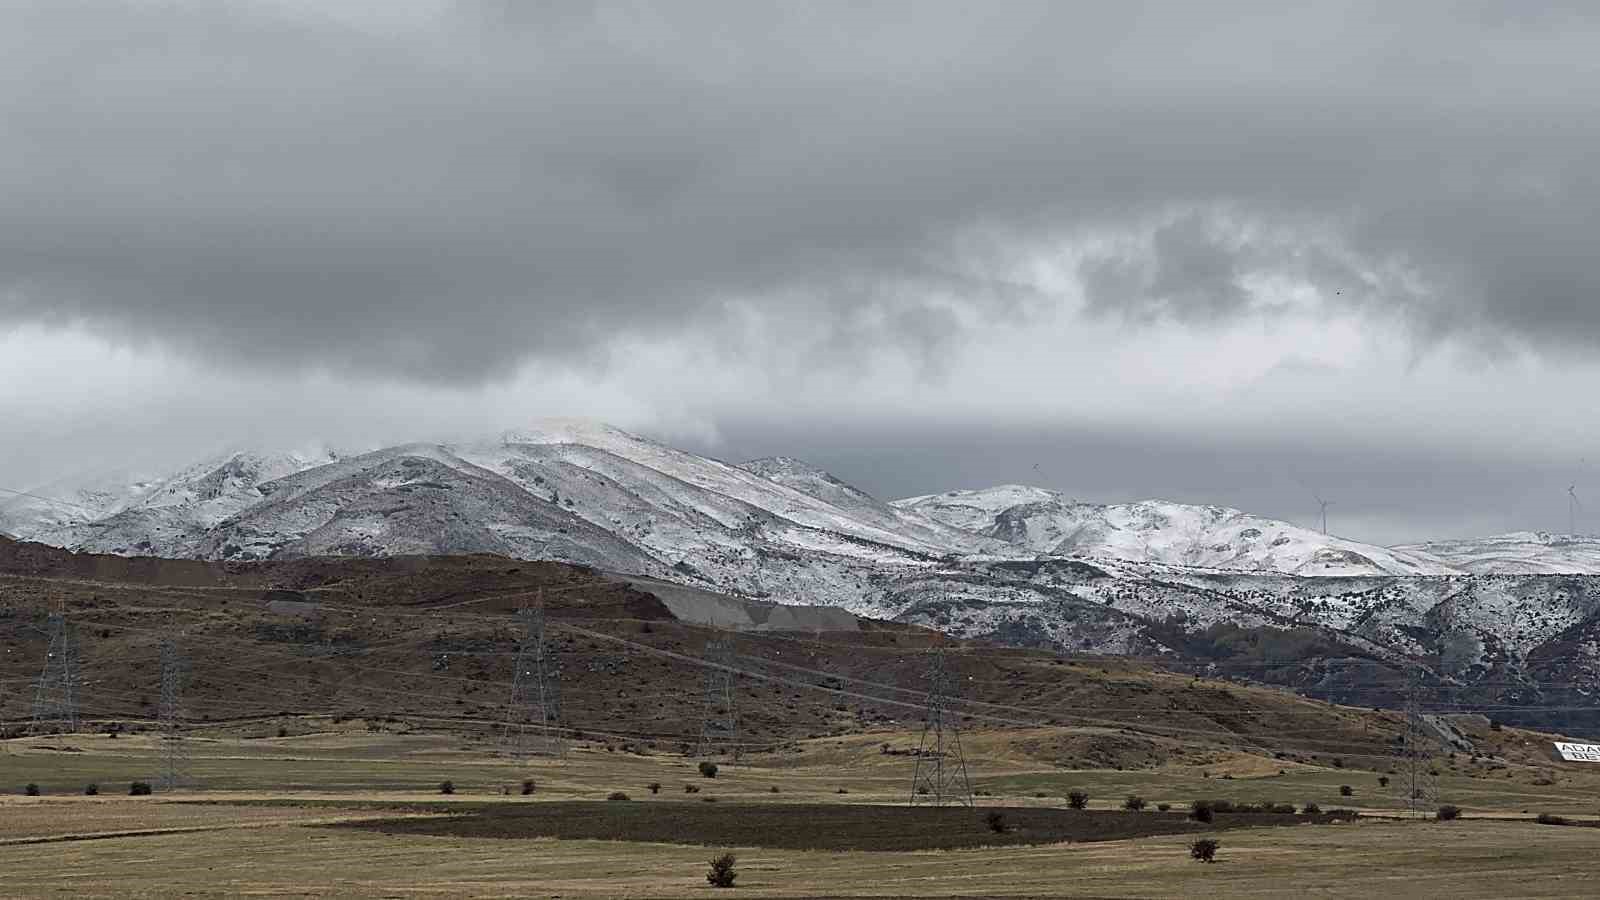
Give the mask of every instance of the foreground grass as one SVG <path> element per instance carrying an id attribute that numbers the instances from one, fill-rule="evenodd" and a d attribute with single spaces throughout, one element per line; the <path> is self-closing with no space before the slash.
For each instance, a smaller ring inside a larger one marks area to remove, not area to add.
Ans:
<path id="1" fill-rule="evenodd" d="M 1218 863 L 1207 867 L 1187 858 L 1189 836 L 1171 835 L 1101 843 L 981 848 L 943 852 L 828 852 L 737 848 L 740 897 L 903 897 L 1008 896 L 1154 897 L 1177 896 L 1278 897 L 1305 892 L 1332 897 L 1394 896 L 1476 898 L 1585 896 L 1600 870 L 1600 830 L 1479 821 L 1442 824 L 1388 822 L 1223 831 Z M 546 839 L 521 841 L 386 834 L 360 830 L 254 824 L 250 827 L 29 846 L 0 846 L 7 896 L 167 896 L 176 894 L 458 897 L 550 896 L 575 897 L 704 897 L 707 849 L 668 844 Z"/>

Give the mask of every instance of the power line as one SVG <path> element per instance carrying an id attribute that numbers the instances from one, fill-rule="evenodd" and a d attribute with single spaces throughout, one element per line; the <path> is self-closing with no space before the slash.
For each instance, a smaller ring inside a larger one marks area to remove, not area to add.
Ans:
<path id="1" fill-rule="evenodd" d="M 1430 730 L 1421 712 L 1420 685 L 1420 667 L 1408 667 L 1405 712 L 1405 727 L 1399 749 L 1407 796 L 1406 803 L 1412 818 L 1420 817 L 1438 801 L 1438 786 L 1437 777 L 1432 766 L 1431 741 L 1425 734 Z"/>
<path id="2" fill-rule="evenodd" d="M 703 708 L 701 728 L 694 755 L 704 757 L 730 753 L 732 762 L 737 763 L 740 757 L 739 722 L 735 684 L 734 654 L 730 636 L 719 635 L 707 642 L 704 651 L 704 659 L 707 664 L 703 686 Z"/>
<path id="3" fill-rule="evenodd" d="M 68 501 L 24 491 L 2 487 L 0 487 L 0 492 L 57 504 L 79 510 L 92 516 L 99 515 L 97 511 L 85 506 Z"/>
<path id="4" fill-rule="evenodd" d="M 974 805 L 973 793 L 960 740 L 959 728 L 954 717 L 948 715 L 949 700 L 954 688 L 943 648 L 929 650 L 925 718 L 916 754 L 910 802 L 913 806 L 924 803 L 939 807 L 951 804 L 970 807 Z"/>
<path id="5" fill-rule="evenodd" d="M 168 791 L 193 785 L 191 755 L 182 724 L 184 716 L 182 696 L 188 661 L 181 648 L 176 634 L 169 633 L 160 643 L 160 695 L 158 709 L 162 770 L 159 780 L 162 789 Z"/>
<path id="6" fill-rule="evenodd" d="M 515 613 L 520 629 L 505 735 L 509 751 L 515 760 L 522 761 L 535 754 L 561 758 L 565 756 L 566 742 L 562 733 L 559 674 L 550 655 L 546 640 L 546 619 L 543 598 L 540 594 L 533 605 L 524 605 Z"/>
<path id="7" fill-rule="evenodd" d="M 37 682 L 29 733 L 36 734 L 63 732 L 77 732 L 79 725 L 77 701 L 78 675 L 71 632 L 66 618 L 64 604 L 59 604 L 49 615 L 47 627 L 49 638 L 45 662 Z"/>

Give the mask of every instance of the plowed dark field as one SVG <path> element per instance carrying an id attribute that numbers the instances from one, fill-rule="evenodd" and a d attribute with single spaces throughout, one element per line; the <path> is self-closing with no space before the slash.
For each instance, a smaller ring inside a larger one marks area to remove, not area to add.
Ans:
<path id="1" fill-rule="evenodd" d="M 1155 835 L 1212 832 L 1232 828 L 1333 822 L 1333 815 L 1219 814 L 1211 825 L 1195 822 L 1182 814 L 1028 808 L 914 808 L 906 806 L 605 801 L 483 804 L 449 818 L 399 818 L 355 821 L 327 827 L 356 828 L 394 835 L 513 839 L 551 838 L 835 851 L 905 851 L 1051 843 L 1108 841 Z M 986 819 L 993 812 L 1003 816 L 1004 831 L 995 831 Z M 441 810 L 461 813 L 461 804 L 447 804 Z"/>

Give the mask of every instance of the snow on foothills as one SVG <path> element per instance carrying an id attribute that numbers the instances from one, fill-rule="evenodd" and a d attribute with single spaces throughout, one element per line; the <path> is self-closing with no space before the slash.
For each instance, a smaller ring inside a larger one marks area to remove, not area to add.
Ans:
<path id="1" fill-rule="evenodd" d="M 1006 485 L 983 490 L 950 492 L 894 501 L 895 508 L 918 512 L 937 521 L 1002 540 L 1035 553 L 1249 571 L 1321 576 L 1450 574 L 1459 571 L 1443 561 L 1417 550 L 1395 550 L 1351 541 L 1225 507 L 1188 505 L 1156 500 L 1110 505 L 1077 502 L 1053 491 L 1018 485 Z"/>
<path id="2" fill-rule="evenodd" d="M 1398 551 L 1409 552 L 1436 557 L 1463 571 L 1482 574 L 1600 574 L 1600 537 L 1589 535 L 1567 535 L 1542 532 L 1515 532 L 1482 538 L 1437 541 L 1394 548 Z"/>
<path id="3" fill-rule="evenodd" d="M 338 459 L 336 452 L 324 448 L 312 451 L 267 453 L 235 450 L 214 456 L 163 477 L 143 477 L 117 473 L 96 476 L 75 486 L 54 483 L 29 492 L 38 496 L 15 498 L 28 504 L 8 505 L 5 511 L 17 537 L 94 552 L 131 553 L 173 556 L 190 556 L 195 542 L 203 532 L 263 499 L 262 486 L 284 477 Z"/>

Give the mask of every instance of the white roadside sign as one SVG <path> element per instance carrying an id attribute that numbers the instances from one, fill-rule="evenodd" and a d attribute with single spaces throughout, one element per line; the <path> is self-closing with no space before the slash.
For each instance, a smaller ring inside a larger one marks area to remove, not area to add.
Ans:
<path id="1" fill-rule="evenodd" d="M 1594 762 L 1600 762 L 1600 745 L 1590 744 L 1555 742 L 1555 747 L 1563 759 L 1569 761 Z"/>

